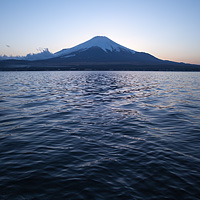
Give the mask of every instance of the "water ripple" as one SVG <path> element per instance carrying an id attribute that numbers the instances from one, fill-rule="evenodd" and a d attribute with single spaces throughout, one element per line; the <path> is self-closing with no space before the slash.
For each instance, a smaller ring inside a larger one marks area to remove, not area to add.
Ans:
<path id="1" fill-rule="evenodd" d="M 199 73 L 165 72 L 1 72 L 0 77 L 0 126 L 0 199 L 18 200 L 33 199 L 122 199 L 195 199 L 199 199 L 200 172 L 199 168 L 200 162 L 200 101 L 199 84 L 200 78 Z"/>

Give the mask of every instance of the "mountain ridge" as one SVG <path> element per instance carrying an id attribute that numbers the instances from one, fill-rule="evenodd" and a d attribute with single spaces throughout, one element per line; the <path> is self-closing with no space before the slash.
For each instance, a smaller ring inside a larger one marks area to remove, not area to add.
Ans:
<path id="1" fill-rule="evenodd" d="M 76 51 L 82 50 L 86 50 L 92 47 L 98 47 L 102 49 L 106 52 L 109 50 L 110 51 L 117 51 L 119 52 L 121 50 L 129 51 L 130 52 L 135 53 L 135 51 L 125 47 L 119 44 L 104 36 L 96 36 L 91 39 L 78 45 L 77 45 L 74 47 L 66 49 L 62 49 L 62 50 L 55 53 L 54 55 L 59 56 L 61 56 L 65 54 L 69 54 Z"/>
<path id="2" fill-rule="evenodd" d="M 42 52 L 45 57 L 42 60 L 40 55 L 36 54 L 37 59 L 33 59 L 34 55 L 28 54 L 31 59 L 11 59 L 0 61 L 0 70 L 59 70 L 84 70 L 88 69 L 93 70 L 152 70 L 160 71 L 158 70 L 169 71 L 169 70 L 176 71 L 188 71 L 186 70 L 196 71 L 194 70 L 200 71 L 200 66 L 163 60 L 159 59 L 152 55 L 144 52 L 138 52 L 123 46 L 115 42 L 104 36 L 96 36 L 91 39 L 87 41 L 68 49 L 63 49 L 53 54 L 51 54 L 46 48 L 45 52 Z M 194 66 L 193 68 L 190 66 Z"/>

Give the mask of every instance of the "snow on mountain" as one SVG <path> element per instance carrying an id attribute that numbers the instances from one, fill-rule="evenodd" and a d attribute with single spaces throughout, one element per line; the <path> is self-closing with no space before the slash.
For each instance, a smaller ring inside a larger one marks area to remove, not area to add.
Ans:
<path id="1" fill-rule="evenodd" d="M 89 40 L 74 47 L 68 49 L 64 49 L 60 51 L 55 53 L 54 56 L 58 57 L 59 56 L 67 55 L 77 51 L 84 51 L 92 47 L 98 47 L 105 51 L 106 52 L 111 51 L 115 51 L 119 52 L 122 51 L 126 51 L 130 52 L 134 54 L 135 52 L 136 51 L 127 48 L 123 46 L 116 43 L 108 38 L 104 36 L 97 36 Z"/>

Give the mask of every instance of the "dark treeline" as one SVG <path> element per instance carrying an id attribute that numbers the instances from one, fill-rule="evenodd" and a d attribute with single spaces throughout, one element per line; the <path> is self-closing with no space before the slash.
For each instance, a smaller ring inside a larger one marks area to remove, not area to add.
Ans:
<path id="1" fill-rule="evenodd" d="M 77 71 L 85 70 L 92 71 L 200 71 L 200 65 L 194 65 L 181 63 L 175 64 L 154 64 L 156 65 L 150 64 L 141 65 L 133 64 L 112 64 L 100 63 L 86 64 L 76 63 L 78 64 L 52 63 L 37 62 L 18 60 L 3 60 L 5 61 L 0 61 L 0 71 L 52 71 L 56 70 L 71 71 Z"/>

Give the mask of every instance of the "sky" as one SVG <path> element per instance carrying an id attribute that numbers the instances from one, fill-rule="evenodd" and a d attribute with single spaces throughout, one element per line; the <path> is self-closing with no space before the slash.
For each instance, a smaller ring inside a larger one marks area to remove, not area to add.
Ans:
<path id="1" fill-rule="evenodd" d="M 37 53 L 44 48 L 48 48 L 50 52 L 54 53 L 62 49 L 72 47 L 88 40 L 95 36 L 105 36 L 122 45 L 136 51 L 149 53 L 160 59 L 196 64 L 200 64 L 200 0 L 0 0 L 0 55 L 15 56 L 24 56 L 29 53 Z"/>

